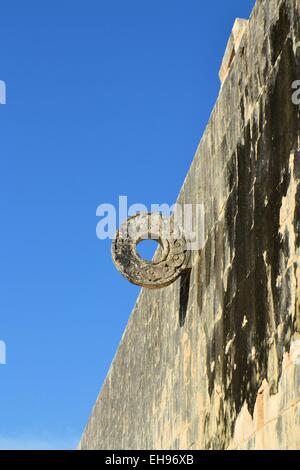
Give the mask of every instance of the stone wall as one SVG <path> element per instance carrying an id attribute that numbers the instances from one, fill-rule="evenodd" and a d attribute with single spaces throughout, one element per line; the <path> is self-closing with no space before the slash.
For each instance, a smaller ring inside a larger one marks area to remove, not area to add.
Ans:
<path id="1" fill-rule="evenodd" d="M 300 448 L 300 183 L 300 156 L 299 107 L 292 103 L 292 82 L 300 78 L 300 48 L 295 46 L 300 40 L 300 0 L 258 0 L 223 83 L 220 94 L 178 199 L 182 203 L 203 203 L 205 208 L 205 243 L 201 252 L 192 252 L 192 274 L 184 276 L 169 287 L 157 290 L 142 289 L 130 318 L 118 350 L 79 445 L 81 449 L 211 449 L 243 448 L 258 449 Z"/>

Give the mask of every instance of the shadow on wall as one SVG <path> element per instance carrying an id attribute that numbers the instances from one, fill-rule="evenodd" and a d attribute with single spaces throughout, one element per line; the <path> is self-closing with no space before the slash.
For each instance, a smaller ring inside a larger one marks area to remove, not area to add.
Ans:
<path id="1" fill-rule="evenodd" d="M 182 274 L 182 275 L 180 279 L 180 291 L 179 312 L 179 321 L 180 327 L 183 327 L 185 323 L 189 298 L 190 282 L 191 270 L 189 270 Z"/>

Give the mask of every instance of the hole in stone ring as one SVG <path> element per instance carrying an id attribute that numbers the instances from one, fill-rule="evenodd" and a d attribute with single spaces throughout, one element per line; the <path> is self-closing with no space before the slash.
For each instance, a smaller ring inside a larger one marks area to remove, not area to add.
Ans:
<path id="1" fill-rule="evenodd" d="M 158 247 L 163 245 L 158 241 L 160 240 L 145 239 L 147 240 L 141 240 L 137 243 L 136 247 L 136 251 L 137 253 L 143 260 L 148 261 L 152 261 L 154 255 Z"/>

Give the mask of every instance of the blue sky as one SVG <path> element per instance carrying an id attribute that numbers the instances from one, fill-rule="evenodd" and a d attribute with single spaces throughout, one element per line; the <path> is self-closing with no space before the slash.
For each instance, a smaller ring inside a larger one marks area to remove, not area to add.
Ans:
<path id="1" fill-rule="evenodd" d="M 114 355 L 139 291 L 120 276 L 111 263 L 110 241 L 99 241 L 96 236 L 96 207 L 102 203 L 117 204 L 119 195 L 127 195 L 129 204 L 174 203 L 219 92 L 218 70 L 235 17 L 249 17 L 255 0 L 234 0 L 207 2 L 196 0 L 87 0 L 17 1 L 1 1 L 0 41 L 1 45 L 0 78 L 7 84 L 7 104 L 0 106 L 1 141 L 0 186 L 1 241 L 0 246 L 0 340 L 6 341 L 7 365 L 0 365 L 0 448 L 74 448 L 77 444 Z"/>

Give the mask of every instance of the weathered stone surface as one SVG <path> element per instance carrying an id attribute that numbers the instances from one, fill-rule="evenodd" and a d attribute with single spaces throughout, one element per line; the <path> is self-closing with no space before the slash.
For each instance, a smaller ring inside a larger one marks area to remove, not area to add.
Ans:
<path id="1" fill-rule="evenodd" d="M 236 19 L 227 45 L 221 66 L 219 73 L 219 77 L 222 83 L 224 82 L 228 74 L 233 60 L 238 51 L 240 44 L 248 23 L 248 21 L 244 19 Z"/>
<path id="2" fill-rule="evenodd" d="M 300 2 L 296 0 L 258 0 L 224 82 L 218 99 L 178 199 L 179 203 L 203 203 L 205 207 L 205 245 L 201 251 L 192 253 L 192 269 L 189 278 L 178 280 L 169 287 L 159 290 L 142 290 L 128 323 L 117 353 L 80 442 L 79 448 L 136 449 L 155 449 L 300 448 L 300 381 L 299 376 L 300 290 L 300 142 L 299 107 L 292 103 L 292 82 L 300 78 L 300 65 L 296 45 L 300 40 Z"/>

